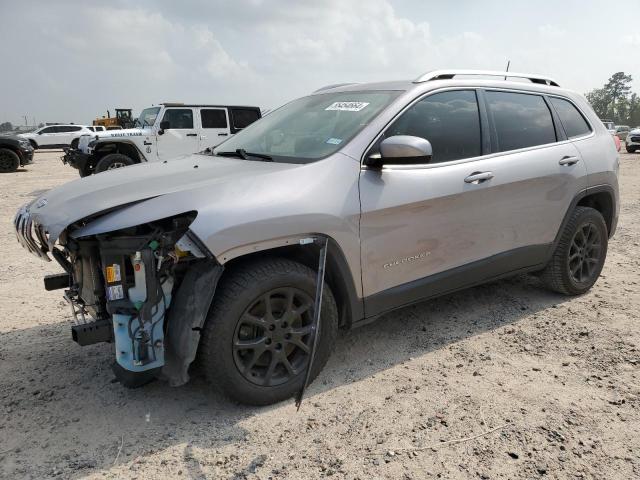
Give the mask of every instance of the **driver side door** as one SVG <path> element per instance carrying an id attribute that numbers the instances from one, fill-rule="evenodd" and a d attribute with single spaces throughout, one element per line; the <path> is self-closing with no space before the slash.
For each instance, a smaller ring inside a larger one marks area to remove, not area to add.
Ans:
<path id="1" fill-rule="evenodd" d="M 157 139 L 157 152 L 159 160 L 166 160 L 187 154 L 195 153 L 199 151 L 199 140 L 194 121 L 194 110 L 191 108 L 168 108 L 164 113 L 161 122 L 168 122 L 169 126 L 164 131 L 162 135 L 158 134 Z"/>
<path id="2" fill-rule="evenodd" d="M 361 249 L 363 294 L 370 299 L 365 304 L 367 317 L 384 311 L 386 293 L 391 293 L 398 288 L 411 289 L 412 283 L 433 275 L 485 257 L 494 243 L 492 238 L 500 222 L 488 210 L 490 201 L 486 183 L 466 183 L 464 179 L 474 172 L 490 170 L 492 160 L 483 159 L 483 143 L 478 99 L 475 90 L 451 90 L 432 94 L 413 104 L 390 125 L 380 140 L 395 135 L 409 135 L 424 138 L 431 142 L 433 153 L 431 163 L 420 165 L 388 165 L 380 169 L 363 167 L 360 180 L 361 209 Z"/>

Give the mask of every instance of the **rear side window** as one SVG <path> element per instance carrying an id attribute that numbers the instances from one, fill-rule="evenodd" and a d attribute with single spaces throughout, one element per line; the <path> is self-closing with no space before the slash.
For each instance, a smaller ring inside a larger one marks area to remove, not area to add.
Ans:
<path id="1" fill-rule="evenodd" d="M 168 121 L 170 129 L 193 129 L 193 111 L 190 109 L 167 109 L 164 115 L 163 121 Z"/>
<path id="2" fill-rule="evenodd" d="M 39 132 L 42 134 L 54 133 L 56 132 L 56 128 L 54 127 L 48 127 L 43 129 Z"/>
<path id="3" fill-rule="evenodd" d="M 201 109 L 202 128 L 227 128 L 227 121 L 226 114 L 225 110 L 221 109 Z"/>
<path id="4" fill-rule="evenodd" d="M 260 118 L 260 113 L 256 110 L 252 109 L 232 108 L 230 111 L 233 125 L 234 129 L 242 129 L 248 126 Z"/>
<path id="5" fill-rule="evenodd" d="M 492 118 L 497 138 L 497 146 L 495 150 L 500 152 L 557 142 L 551 113 L 543 97 L 538 95 L 490 91 L 486 93 L 489 112 Z"/>
<path id="6" fill-rule="evenodd" d="M 550 101 L 560 118 L 566 134 L 569 139 L 589 134 L 592 131 L 589 125 L 582 115 L 572 103 L 564 99 L 553 97 L 549 97 Z"/>
<path id="7" fill-rule="evenodd" d="M 460 90 L 433 94 L 416 103 L 405 112 L 389 127 L 384 136 L 407 135 L 419 137 L 426 139 L 431 143 L 433 153 L 431 163 L 437 163 L 473 157 L 481 155 L 481 135 L 479 111 L 475 91 Z"/>

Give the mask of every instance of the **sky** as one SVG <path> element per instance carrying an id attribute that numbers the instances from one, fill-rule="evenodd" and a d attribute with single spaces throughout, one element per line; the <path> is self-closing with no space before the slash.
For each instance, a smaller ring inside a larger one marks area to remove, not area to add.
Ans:
<path id="1" fill-rule="evenodd" d="M 503 70 L 510 59 L 512 71 L 541 73 L 551 76 L 563 86 L 583 93 L 603 85 L 614 72 L 623 71 L 640 81 L 640 63 L 635 52 L 640 51 L 640 28 L 637 22 L 639 2 L 622 0 L 615 2 L 561 0 L 512 1 L 344 0 L 163 0 L 57 1 L 0 0 L 0 59 L 0 122 L 9 121 L 19 126 L 27 121 L 88 123 L 116 107 L 134 108 L 134 117 L 146 106 L 168 101 L 219 104 L 240 104 L 272 108 L 331 83 L 412 79 L 429 70 L 451 68 Z"/>

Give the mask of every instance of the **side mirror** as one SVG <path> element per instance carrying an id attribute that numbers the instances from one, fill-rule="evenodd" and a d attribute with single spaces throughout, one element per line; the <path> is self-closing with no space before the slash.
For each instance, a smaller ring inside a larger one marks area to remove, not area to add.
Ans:
<path id="1" fill-rule="evenodd" d="M 380 156 L 372 156 L 364 160 L 365 165 L 376 168 L 380 168 L 384 165 L 412 165 L 430 163 L 432 156 L 432 147 L 429 141 L 423 138 L 412 136 L 399 135 L 385 138 L 380 145 Z"/>
<path id="2" fill-rule="evenodd" d="M 160 128 L 158 132 L 158 134 L 163 135 L 165 130 L 170 129 L 170 122 L 165 120 L 160 122 Z"/>

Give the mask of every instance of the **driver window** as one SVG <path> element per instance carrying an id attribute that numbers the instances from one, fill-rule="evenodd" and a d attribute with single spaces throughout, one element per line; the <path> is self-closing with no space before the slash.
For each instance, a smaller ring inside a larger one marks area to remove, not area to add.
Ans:
<path id="1" fill-rule="evenodd" d="M 473 157 L 481 155 L 481 138 L 479 110 L 475 90 L 456 90 L 433 94 L 426 97 L 411 107 L 398 118 L 384 133 L 384 138 L 397 135 L 407 135 L 419 137 L 426 139 L 431 143 L 433 151 L 431 163 L 439 163 Z"/>
<path id="2" fill-rule="evenodd" d="M 170 122 L 170 129 L 193 129 L 193 111 L 190 109 L 167 109 L 162 120 Z"/>

